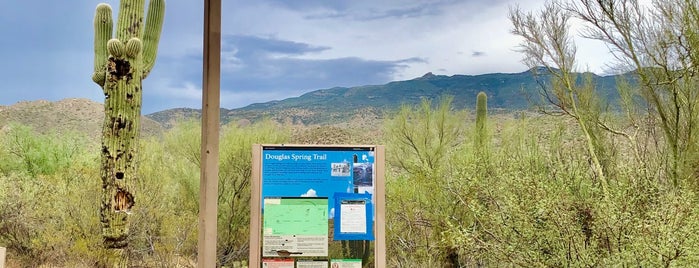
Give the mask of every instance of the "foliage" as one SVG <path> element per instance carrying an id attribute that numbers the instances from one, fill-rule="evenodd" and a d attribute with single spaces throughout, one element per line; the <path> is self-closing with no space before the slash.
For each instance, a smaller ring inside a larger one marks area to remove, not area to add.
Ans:
<path id="1" fill-rule="evenodd" d="M 99 233 L 95 190 L 89 190 L 90 186 L 98 187 L 98 181 L 88 179 L 97 174 L 90 166 L 95 163 L 95 158 L 83 153 L 89 144 L 79 144 L 81 138 L 73 134 L 67 135 L 39 134 L 24 126 L 15 125 L 0 142 L 11 146 L 2 148 L 12 151 L 14 156 L 2 159 L 4 169 L 0 176 L 0 244 L 6 245 L 10 252 L 10 259 L 13 255 L 28 266 L 36 266 L 46 261 L 60 263 L 70 260 L 79 260 L 82 265 L 93 266 L 97 256 L 92 249 L 101 242 L 94 234 Z"/>
<path id="2" fill-rule="evenodd" d="M 65 133 L 61 134 L 57 133 L 39 134 L 29 127 L 17 124 L 10 124 L 4 132 L 0 133 L 0 137 L 3 137 L 0 149 L 0 156 L 3 156 L 3 160 L 0 164 L 0 174 L 4 174 L 8 175 L 12 172 L 19 172 L 28 174 L 29 176 L 48 175 L 54 174 L 59 170 L 69 167 L 73 162 L 75 158 L 79 158 L 82 154 L 79 144 L 84 141 L 84 137 L 77 133 Z"/>
<path id="3" fill-rule="evenodd" d="M 385 140 L 387 148 L 387 160 L 390 164 L 386 182 L 387 200 L 387 238 L 389 245 L 387 256 L 393 256 L 393 261 L 400 263 L 409 263 L 416 260 L 428 260 L 419 265 L 436 266 L 442 259 L 432 260 L 431 256 L 444 259 L 453 257 L 451 251 L 438 242 L 450 217 L 459 217 L 460 210 L 455 204 L 449 201 L 449 194 L 442 188 L 448 180 L 447 172 L 449 159 L 457 152 L 454 148 L 458 144 L 463 133 L 459 115 L 451 112 L 451 97 L 445 97 L 434 109 L 429 101 L 424 99 L 418 107 L 403 106 L 396 116 L 386 122 L 385 133 Z"/>
<path id="4" fill-rule="evenodd" d="M 402 267 L 447 266 L 454 262 L 445 257 L 455 250 L 459 266 L 491 266 L 512 265 L 529 267 L 546 266 L 684 266 L 696 261 L 699 252 L 695 251 L 699 237 L 691 231 L 699 227 L 696 221 L 699 212 L 692 203 L 698 200 L 690 186 L 678 191 L 667 187 L 658 180 L 644 179 L 639 163 L 631 153 L 618 160 L 616 178 L 605 194 L 600 184 L 590 175 L 584 140 L 568 127 L 575 121 L 536 116 L 517 119 L 505 118 L 498 120 L 491 161 L 488 169 L 479 168 L 479 159 L 468 153 L 451 154 L 441 178 L 434 178 L 431 184 L 422 184 L 407 172 L 394 168 L 387 185 L 389 254 L 391 266 Z M 461 148 L 470 151 L 469 143 L 464 143 Z"/>
<path id="5" fill-rule="evenodd" d="M 450 113 L 452 97 L 444 97 L 434 111 L 430 100 L 424 99 L 416 109 L 406 104 L 399 111 L 387 124 L 387 128 L 385 140 L 389 155 L 394 156 L 387 159 L 390 163 L 421 179 L 427 179 L 439 173 L 445 160 L 453 147 L 458 142 L 458 138 L 462 131 L 457 116 Z"/>
<path id="6" fill-rule="evenodd" d="M 600 121 L 601 106 L 599 105 L 600 99 L 595 85 L 588 74 L 580 85 L 577 75 L 574 71 L 576 58 L 576 48 L 569 31 L 569 15 L 556 4 L 550 2 L 537 14 L 530 13 L 526 14 L 520 10 L 516 9 L 510 12 L 510 19 L 513 25 L 513 33 L 524 38 L 520 48 L 524 56 L 523 62 L 530 67 L 542 66 L 551 82 L 541 81 L 541 95 L 556 108 L 559 113 L 575 119 L 580 130 L 586 141 L 588 154 L 594 174 L 601 183 L 605 193 L 608 187 L 607 168 L 603 163 L 607 154 L 604 142 L 605 134 L 600 126 L 605 123 Z"/>
<path id="7" fill-rule="evenodd" d="M 695 175 L 697 171 L 696 159 L 699 148 L 697 142 L 699 138 L 696 127 L 699 119 L 699 95 L 696 90 L 697 80 L 696 67 L 699 62 L 696 51 L 699 41 L 695 25 L 699 20 L 699 4 L 695 1 L 657 1 L 647 8 L 634 1 L 613 3 L 593 4 L 582 1 L 578 4 L 570 4 L 567 8 L 589 25 L 586 37 L 601 40 L 614 49 L 615 55 L 625 67 L 635 69 L 640 86 L 641 95 L 652 109 L 652 113 L 658 120 L 670 157 L 667 167 L 672 182 L 676 187 L 683 182 L 679 180 L 690 180 L 696 183 Z M 595 14 L 600 10 L 605 14 Z"/>
<path id="8" fill-rule="evenodd" d="M 494 116 L 488 119 L 492 132 L 489 163 L 484 167 L 474 150 L 474 132 L 462 130 L 475 126 L 460 111 L 429 105 L 404 109 L 385 125 L 385 143 L 388 149 L 387 192 L 387 234 L 389 266 L 395 267 L 502 266 L 690 266 L 699 260 L 698 243 L 699 215 L 695 204 L 698 199 L 691 183 L 686 182 L 677 188 L 649 174 L 663 175 L 664 156 L 651 149 L 640 158 L 625 150 L 612 160 L 616 166 L 615 179 L 610 182 L 607 196 L 591 174 L 584 141 L 574 126 L 574 119 L 520 113 L 516 116 Z M 92 267 L 102 258 L 100 228 L 95 201 L 100 193 L 93 190 L 100 182 L 93 179 L 99 173 L 96 153 L 87 144 L 75 143 L 76 154 L 60 154 L 59 165 L 53 172 L 31 175 L 20 162 L 2 157 L 4 169 L 0 177 L 0 243 L 8 247 L 10 261 L 26 266 L 54 265 Z M 196 260 L 199 165 L 198 160 L 200 129 L 198 122 L 181 122 L 162 136 L 142 141 L 137 197 L 140 206 L 133 210 L 134 223 L 129 236 L 131 265 L 153 267 L 190 267 Z M 250 154 L 251 143 L 284 143 L 292 134 L 287 128 L 270 122 L 245 126 L 229 125 L 222 129 L 219 208 L 219 265 L 235 265 L 247 257 Z M 18 136 L 43 145 L 38 154 L 61 151 L 62 145 L 80 139 L 72 134 L 58 136 L 33 134 Z M 432 152 L 419 153 L 407 143 L 399 143 L 394 137 L 403 137 L 432 142 L 418 149 Z M 619 148 L 631 148 L 626 138 L 614 135 L 610 140 Z M 418 161 L 421 155 L 440 155 L 438 165 L 429 166 L 427 161 Z M 418 136 L 441 137 L 434 133 L 453 133 L 440 142 Z M 15 139 L 5 131 L 0 137 L 0 142 L 6 144 Z M 36 170 L 49 170 L 53 163 L 39 161 Z M 412 164 L 402 168 L 398 156 Z M 397 150 L 400 145 L 411 149 L 405 151 Z M 645 135 L 663 135 L 652 131 Z"/>

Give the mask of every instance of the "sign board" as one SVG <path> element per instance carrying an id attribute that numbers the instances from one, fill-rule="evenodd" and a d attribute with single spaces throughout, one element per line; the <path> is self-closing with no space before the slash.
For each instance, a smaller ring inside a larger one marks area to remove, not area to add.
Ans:
<path id="1" fill-rule="evenodd" d="M 384 146 L 362 145 L 253 145 L 250 245 L 250 267 L 329 267 L 333 265 L 341 267 L 385 267 L 385 238 L 384 152 Z"/>

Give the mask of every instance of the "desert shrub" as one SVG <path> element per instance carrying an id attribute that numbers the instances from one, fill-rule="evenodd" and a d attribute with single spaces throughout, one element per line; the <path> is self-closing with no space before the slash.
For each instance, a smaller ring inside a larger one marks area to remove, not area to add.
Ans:
<path id="1" fill-rule="evenodd" d="M 7 146 L 2 149 L 8 151 L 13 157 L 2 159 L 5 173 L 0 174 L 0 228 L 0 243 L 8 247 L 10 258 L 28 266 L 37 266 L 49 261 L 55 264 L 65 263 L 69 260 L 82 260 L 89 266 L 90 260 L 96 258 L 92 250 L 96 245 L 99 226 L 96 216 L 95 191 L 99 187 L 94 179 L 97 174 L 90 166 L 95 163 L 96 158 L 84 153 L 87 147 L 91 145 L 77 142 L 81 137 L 74 134 L 61 135 L 51 134 L 37 134 L 27 127 L 15 124 L 0 142 Z"/>
<path id="2" fill-rule="evenodd" d="M 696 244 L 697 236 L 688 230 L 696 230 L 697 209 L 691 205 L 697 199 L 689 187 L 678 191 L 656 179 L 649 179 L 639 176 L 642 164 L 630 157 L 617 160 L 616 175 L 606 195 L 590 167 L 583 141 L 565 127 L 571 123 L 566 120 L 556 120 L 547 117 L 519 119 L 508 122 L 497 137 L 499 146 L 493 152 L 491 173 L 477 174 L 470 163 L 475 160 L 464 158 L 459 160 L 451 176 L 455 202 L 467 208 L 465 220 L 449 222 L 444 236 L 447 244 L 459 249 L 462 266 L 491 266 L 512 265 L 529 267 L 592 266 L 683 266 L 697 259 Z"/>
<path id="3" fill-rule="evenodd" d="M 443 260 L 455 257 L 453 249 L 441 243 L 442 233 L 451 214 L 457 218 L 461 211 L 449 197 L 449 192 L 444 189 L 448 171 L 448 161 L 457 150 L 453 149 L 461 142 L 463 121 L 459 114 L 451 111 L 451 98 L 446 97 L 434 108 L 430 101 L 425 100 L 417 107 L 404 106 L 394 117 L 387 121 L 384 132 L 387 149 L 388 172 L 386 181 L 387 233 L 387 255 L 391 256 L 390 263 L 397 266 L 413 265 L 418 266 L 441 266 Z"/>
<path id="4" fill-rule="evenodd" d="M 27 173 L 31 176 L 44 175 L 50 175 L 62 169 L 66 169 L 78 158 L 84 156 L 83 151 L 94 144 L 84 142 L 84 137 L 76 132 L 72 133 L 57 133 L 41 134 L 36 132 L 30 127 L 18 124 L 12 124 L 5 128 L 8 129 L 1 134 L 2 139 L 0 156 L 3 156 L 3 160 L 0 166 L 0 172 L 6 174 L 13 172 Z"/>

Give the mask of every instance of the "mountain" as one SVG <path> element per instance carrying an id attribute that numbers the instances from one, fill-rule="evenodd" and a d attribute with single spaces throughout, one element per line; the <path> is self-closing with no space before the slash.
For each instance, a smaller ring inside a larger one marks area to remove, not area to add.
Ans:
<path id="1" fill-rule="evenodd" d="M 549 78 L 541 75 L 538 81 L 533 74 L 542 70 L 533 69 L 519 73 L 500 73 L 477 75 L 461 75 L 447 76 L 428 73 L 421 77 L 409 80 L 392 82 L 382 85 L 374 85 L 351 87 L 338 87 L 312 91 L 300 96 L 283 100 L 252 104 L 243 108 L 233 109 L 221 108 L 221 123 L 226 124 L 231 122 L 245 124 L 265 118 L 298 125 L 333 125 L 338 126 L 349 125 L 362 128 L 369 128 L 388 113 L 396 110 L 403 104 L 416 105 L 424 98 L 437 101 L 440 97 L 447 95 L 454 96 L 453 105 L 455 109 L 473 109 L 477 92 L 484 91 L 489 96 L 488 105 L 491 112 L 501 112 L 528 109 L 540 98 L 538 94 L 540 88 L 537 81 L 547 82 Z M 99 140 L 103 116 L 103 104 L 84 99 L 65 99 L 57 102 L 41 101 L 27 101 L 8 106 L 0 106 L 0 130 L 13 122 L 29 125 L 39 132 L 51 132 L 78 131 Z M 176 108 L 145 115 L 142 119 L 142 134 L 146 136 L 151 135 L 158 135 L 178 121 L 185 119 L 200 119 L 202 110 L 189 108 Z M 600 91 L 610 104 L 615 104 L 619 97 L 614 89 L 617 76 L 600 76 L 588 74 L 597 84 Z"/>
<path id="2" fill-rule="evenodd" d="M 297 124 L 319 124 L 338 123 L 365 118 L 375 118 L 384 116 L 384 113 L 396 110 L 403 104 L 412 105 L 418 104 L 423 98 L 434 100 L 446 95 L 454 96 L 453 105 L 455 109 L 472 109 L 475 105 L 475 99 L 478 92 L 483 91 L 488 95 L 488 106 L 491 111 L 509 111 L 527 109 L 540 102 L 541 98 L 539 94 L 540 87 L 538 82 L 548 83 L 550 77 L 543 75 L 536 77 L 534 73 L 543 73 L 540 67 L 519 73 L 498 73 L 478 75 L 459 75 L 447 76 L 428 73 L 421 77 L 410 80 L 392 82 L 382 85 L 374 85 L 351 87 L 337 87 L 312 91 L 300 96 L 277 101 L 252 104 L 245 107 L 231 110 L 221 109 L 221 122 L 225 123 L 246 120 L 254 121 L 266 118 Z M 201 110 L 178 108 L 146 115 L 166 126 L 180 118 L 189 117 L 200 118 Z M 615 88 L 616 76 L 600 76 L 587 72 L 598 86 L 602 96 L 611 104 L 616 104 L 619 98 Z M 579 81 L 584 75 L 579 75 Z"/>

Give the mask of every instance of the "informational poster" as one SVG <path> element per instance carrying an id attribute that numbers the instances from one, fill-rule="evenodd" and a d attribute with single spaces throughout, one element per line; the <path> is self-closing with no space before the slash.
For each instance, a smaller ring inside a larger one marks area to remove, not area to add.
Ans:
<path id="1" fill-rule="evenodd" d="M 327 213 L 328 199 L 324 197 L 267 197 L 264 199 L 265 209 L 265 216 L 263 222 L 263 256 L 280 256 L 284 257 L 291 256 L 327 256 L 328 246 L 328 217 Z"/>
<path id="2" fill-rule="evenodd" d="M 374 240 L 373 229 L 373 209 L 372 195 L 367 193 L 360 194 L 358 193 L 336 193 L 334 197 L 335 205 L 334 211 L 335 213 L 334 240 Z"/>
<path id="3" fill-rule="evenodd" d="M 377 176 L 383 176 L 384 146 L 349 146 L 255 145 L 253 149 L 253 177 L 251 209 L 251 231 L 250 260 L 261 264 L 276 265 L 272 260 L 286 260 L 283 265 L 288 265 L 288 259 L 294 260 L 296 267 L 306 268 L 347 267 L 383 267 L 385 262 L 385 241 L 383 237 L 384 226 L 377 227 L 376 221 L 384 220 L 383 205 L 383 177 L 377 183 Z M 377 240 L 377 231 L 381 239 Z"/>
<path id="4" fill-rule="evenodd" d="M 350 200 L 341 202 L 340 208 L 340 213 L 343 220 L 340 223 L 340 231 L 343 233 L 367 233 L 367 215 L 366 202 L 362 200 L 356 201 Z"/>

